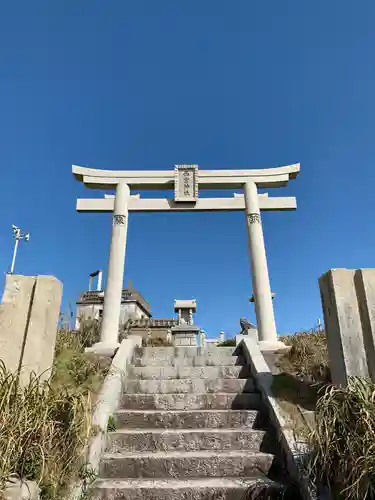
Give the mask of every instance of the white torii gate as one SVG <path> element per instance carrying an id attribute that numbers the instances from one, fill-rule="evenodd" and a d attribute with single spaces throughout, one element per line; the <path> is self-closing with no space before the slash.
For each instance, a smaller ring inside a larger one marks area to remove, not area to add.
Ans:
<path id="1" fill-rule="evenodd" d="M 113 196 L 106 195 L 101 199 L 78 199 L 76 207 L 78 212 L 113 212 L 112 231 L 100 342 L 93 348 L 98 352 L 112 352 L 118 345 L 118 334 L 125 256 L 128 220 L 128 212 L 185 211 L 245 211 L 246 216 L 254 300 L 260 346 L 262 350 L 273 350 L 284 346 L 277 338 L 275 321 L 260 211 L 283 210 L 296 210 L 296 197 L 268 197 L 268 194 L 258 194 L 258 188 L 287 186 L 289 180 L 296 178 L 300 170 L 299 163 L 276 168 L 257 170 L 199 170 L 197 165 L 177 165 L 174 170 L 156 171 L 120 171 L 95 169 L 73 165 L 72 171 L 76 179 L 90 188 L 99 189 L 115 188 L 117 193 Z M 199 189 L 243 189 L 245 194 L 234 194 L 232 198 L 199 198 Z M 131 195 L 129 190 L 174 190 L 174 199 L 143 199 L 138 195 Z"/>

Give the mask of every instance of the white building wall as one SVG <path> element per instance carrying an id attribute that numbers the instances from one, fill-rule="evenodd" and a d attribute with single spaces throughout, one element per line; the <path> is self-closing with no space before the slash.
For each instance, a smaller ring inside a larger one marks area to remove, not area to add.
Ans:
<path id="1" fill-rule="evenodd" d="M 125 324 L 128 319 L 139 319 L 146 318 L 148 317 L 140 307 L 135 303 L 123 303 L 122 305 L 121 303 L 120 316 L 120 324 Z"/>
<path id="2" fill-rule="evenodd" d="M 94 305 L 77 305 L 76 316 L 76 329 L 80 328 L 79 327 L 79 323 L 81 318 L 86 320 L 93 319 L 100 319 L 103 309 L 103 304 L 96 304 Z M 120 325 L 125 324 L 128 319 L 136 319 L 149 318 L 140 307 L 135 303 L 122 303 L 120 310 Z"/>

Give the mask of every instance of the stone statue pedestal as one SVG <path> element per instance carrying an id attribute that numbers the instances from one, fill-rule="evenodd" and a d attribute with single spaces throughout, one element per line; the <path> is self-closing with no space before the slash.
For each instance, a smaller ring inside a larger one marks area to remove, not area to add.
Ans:
<path id="1" fill-rule="evenodd" d="M 195 325 L 182 324 L 171 328 L 173 343 L 176 346 L 191 346 L 193 347 L 198 345 L 197 340 L 200 332 L 200 328 Z"/>
<path id="2" fill-rule="evenodd" d="M 200 345 L 200 328 L 194 324 L 193 315 L 196 311 L 196 300 L 174 300 L 174 308 L 178 315 L 178 325 L 171 328 L 171 332 L 173 340 L 173 344 L 176 346 L 195 346 Z"/>

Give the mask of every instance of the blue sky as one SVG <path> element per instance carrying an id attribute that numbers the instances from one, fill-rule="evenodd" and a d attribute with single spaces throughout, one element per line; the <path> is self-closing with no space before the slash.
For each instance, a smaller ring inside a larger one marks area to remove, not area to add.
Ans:
<path id="1" fill-rule="evenodd" d="M 264 228 L 278 329 L 281 334 L 311 327 L 322 314 L 317 280 L 329 267 L 375 267 L 374 193 L 375 177 L 375 97 L 374 32 L 375 5 L 374 1 L 294 0 L 287 1 L 211 0 L 63 1 L 3 2 L 0 23 L 0 170 L 0 269 L 5 272 L 10 264 L 13 243 L 11 225 L 15 223 L 31 233 L 31 242 L 21 246 L 15 271 L 27 274 L 53 274 L 64 282 L 64 307 L 87 287 L 88 273 L 100 267 L 106 269 L 111 225 L 110 214 L 76 214 L 75 198 L 94 195 L 71 177 L 71 163 L 106 169 L 167 169 L 178 163 L 197 163 L 202 168 L 262 168 L 301 162 L 301 175 L 285 189 L 270 191 L 270 195 L 296 195 L 298 211 L 263 215 Z M 199 214 L 132 214 L 130 218 L 125 275 L 150 303 L 155 316 L 166 317 L 172 315 L 174 298 L 197 298 L 197 322 L 213 337 L 224 329 L 229 336 L 238 330 L 241 315 L 254 320 L 253 308 L 247 301 L 252 292 L 244 215 L 240 213 L 207 213 Z"/>

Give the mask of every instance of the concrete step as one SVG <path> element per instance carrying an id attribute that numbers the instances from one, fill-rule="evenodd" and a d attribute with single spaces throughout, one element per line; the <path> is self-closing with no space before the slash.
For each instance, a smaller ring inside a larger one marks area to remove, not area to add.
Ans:
<path id="1" fill-rule="evenodd" d="M 239 394 L 233 393 L 208 393 L 202 394 L 190 393 L 182 393 L 180 394 L 127 394 L 122 397 L 122 408 L 126 409 L 159 410 L 221 409 L 259 409 L 261 401 L 259 393 L 243 393 Z"/>
<path id="2" fill-rule="evenodd" d="M 173 428 L 177 429 L 186 428 L 226 428 L 253 427 L 257 416 L 258 412 L 254 410 L 195 410 L 183 411 L 177 410 L 173 411 L 159 410 L 117 410 L 114 415 L 114 421 L 117 429 L 123 428 L 134 429 L 162 428 L 165 429 Z"/>
<path id="3" fill-rule="evenodd" d="M 162 367 L 169 366 L 173 367 L 178 366 L 190 366 L 194 367 L 209 366 L 231 366 L 236 365 L 241 366 L 245 364 L 241 357 L 224 355 L 201 355 L 189 357 L 176 357 L 173 355 L 165 354 L 167 355 L 160 355 L 155 357 L 145 356 L 134 356 L 132 364 L 137 367 L 156 366 Z"/>
<path id="4" fill-rule="evenodd" d="M 246 451 L 225 451 L 211 450 L 209 451 L 183 451 L 131 453 L 104 453 L 100 463 L 99 475 L 103 478 L 173 478 L 224 477 L 239 477 L 248 476 L 255 472 L 261 471 L 267 475 L 274 459 L 273 455 L 259 452 L 253 453 Z"/>
<path id="5" fill-rule="evenodd" d="M 265 431 L 250 429 L 207 429 L 153 429 L 131 430 L 126 429 L 108 433 L 107 438 L 107 451 L 110 453 L 126 452 L 165 451 L 222 450 L 246 450 L 252 452 L 259 451 L 260 447 L 265 435 Z"/>
<path id="6" fill-rule="evenodd" d="M 126 380 L 124 384 L 124 393 L 129 394 L 139 393 L 146 394 L 167 394 L 198 393 L 200 394 L 221 392 L 230 393 L 249 393 L 255 391 L 253 379 L 197 379 L 180 379 L 158 380 Z"/>
<path id="7" fill-rule="evenodd" d="M 218 356 L 216 355 L 225 356 L 233 356 L 236 350 L 236 347 L 223 347 L 219 348 L 211 345 L 207 345 L 203 347 L 184 347 L 180 346 L 174 347 L 149 347 L 137 348 L 136 354 L 140 356 L 145 356 L 149 357 L 171 355 L 175 357 L 193 357 L 202 355 L 213 356 Z"/>
<path id="8" fill-rule="evenodd" d="M 262 476 L 254 474 L 251 478 L 204 478 L 199 479 L 193 478 L 184 480 L 168 479 L 130 479 L 122 480 L 96 479 L 90 492 L 90 500 L 202 500 L 244 500 L 249 489 L 257 484 L 268 484 L 271 486 L 273 483 Z"/>
<path id="9" fill-rule="evenodd" d="M 162 380 L 169 379 L 184 379 L 189 378 L 194 379 L 203 378 L 211 379 L 222 378 L 227 379 L 248 378 L 250 375 L 249 371 L 247 367 L 237 366 L 182 366 L 142 366 L 136 367 L 130 366 L 128 376 L 130 378 L 147 380 L 152 379 Z"/>

